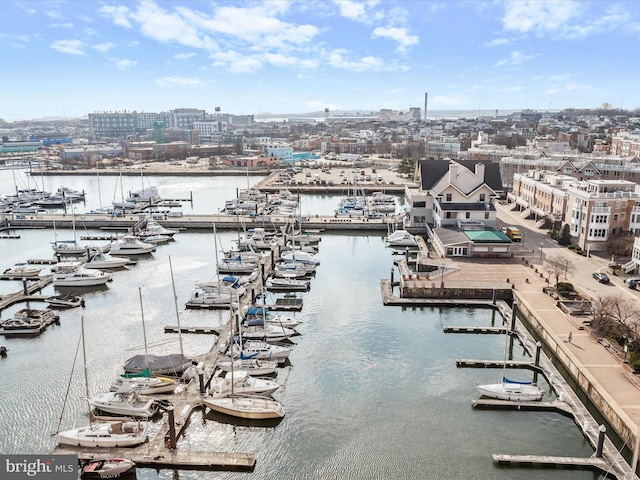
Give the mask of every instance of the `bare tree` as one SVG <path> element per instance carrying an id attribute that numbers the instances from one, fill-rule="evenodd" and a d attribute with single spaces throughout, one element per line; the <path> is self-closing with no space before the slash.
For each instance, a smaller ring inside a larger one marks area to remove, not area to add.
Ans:
<path id="1" fill-rule="evenodd" d="M 600 297 L 593 303 L 592 320 L 591 325 L 595 333 L 599 336 L 614 338 L 626 337 L 630 343 L 635 343 L 638 339 L 638 328 L 640 319 L 640 315 L 633 301 L 625 299 L 618 295 L 612 295 L 608 296 Z"/>
<path id="2" fill-rule="evenodd" d="M 559 282 L 560 275 L 564 275 L 565 280 L 567 275 L 575 270 L 575 267 L 572 261 L 564 257 L 560 256 L 550 256 L 545 259 L 547 265 L 546 269 L 550 274 L 554 276 L 556 283 L 556 288 Z"/>

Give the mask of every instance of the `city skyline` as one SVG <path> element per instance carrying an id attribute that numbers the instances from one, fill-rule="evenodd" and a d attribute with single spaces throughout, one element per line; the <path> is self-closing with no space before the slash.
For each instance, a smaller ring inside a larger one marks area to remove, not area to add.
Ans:
<path id="1" fill-rule="evenodd" d="M 82 117 L 95 112 L 131 110 L 153 112 L 189 107 L 242 115 L 255 115 L 340 110 L 378 111 L 382 108 L 406 111 L 411 107 L 424 108 L 424 93 L 429 92 L 428 110 L 492 110 L 596 108 L 607 102 L 613 107 L 632 110 L 640 107 L 640 94 L 635 85 L 634 59 L 640 33 L 640 2 L 517 1 L 473 2 L 392 1 L 357 1 L 295 2 L 268 0 L 263 2 L 121 1 L 85 1 L 63 2 L 36 1 L 6 2 L 0 14 L 0 54 L 5 67 L 0 86 L 3 96 L 0 118 L 11 120 L 48 117 Z"/>

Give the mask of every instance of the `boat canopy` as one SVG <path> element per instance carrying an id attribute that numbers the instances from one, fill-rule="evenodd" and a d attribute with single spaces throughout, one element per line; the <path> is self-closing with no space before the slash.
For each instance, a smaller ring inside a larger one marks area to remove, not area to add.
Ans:
<path id="1" fill-rule="evenodd" d="M 246 313 L 246 315 L 265 315 L 269 311 L 265 308 L 259 307 L 251 307 Z"/>
<path id="2" fill-rule="evenodd" d="M 127 360 L 123 367 L 126 373 L 144 372 L 146 368 L 152 372 L 170 372 L 181 373 L 192 360 L 181 354 L 157 355 L 143 355 L 136 355 Z"/>

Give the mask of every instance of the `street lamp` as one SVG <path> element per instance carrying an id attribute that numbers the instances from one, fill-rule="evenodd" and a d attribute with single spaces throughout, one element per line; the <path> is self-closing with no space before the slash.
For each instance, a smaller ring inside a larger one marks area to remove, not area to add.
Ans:
<path id="1" fill-rule="evenodd" d="M 540 242 L 540 259 L 542 262 L 543 258 L 543 242 Z"/>

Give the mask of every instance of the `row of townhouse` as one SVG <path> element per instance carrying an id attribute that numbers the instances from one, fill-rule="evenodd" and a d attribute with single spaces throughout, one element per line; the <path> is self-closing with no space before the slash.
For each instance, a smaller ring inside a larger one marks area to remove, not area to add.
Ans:
<path id="1" fill-rule="evenodd" d="M 640 190 L 637 184 L 631 181 L 599 179 L 578 180 L 570 176 L 537 171 L 526 174 L 515 174 L 513 189 L 507 196 L 508 201 L 519 208 L 523 217 L 534 217 L 538 222 L 538 226 L 553 225 L 558 228 L 563 225 L 569 225 L 571 241 L 587 251 L 603 251 L 610 236 L 626 231 L 634 233 L 640 232 Z"/>

